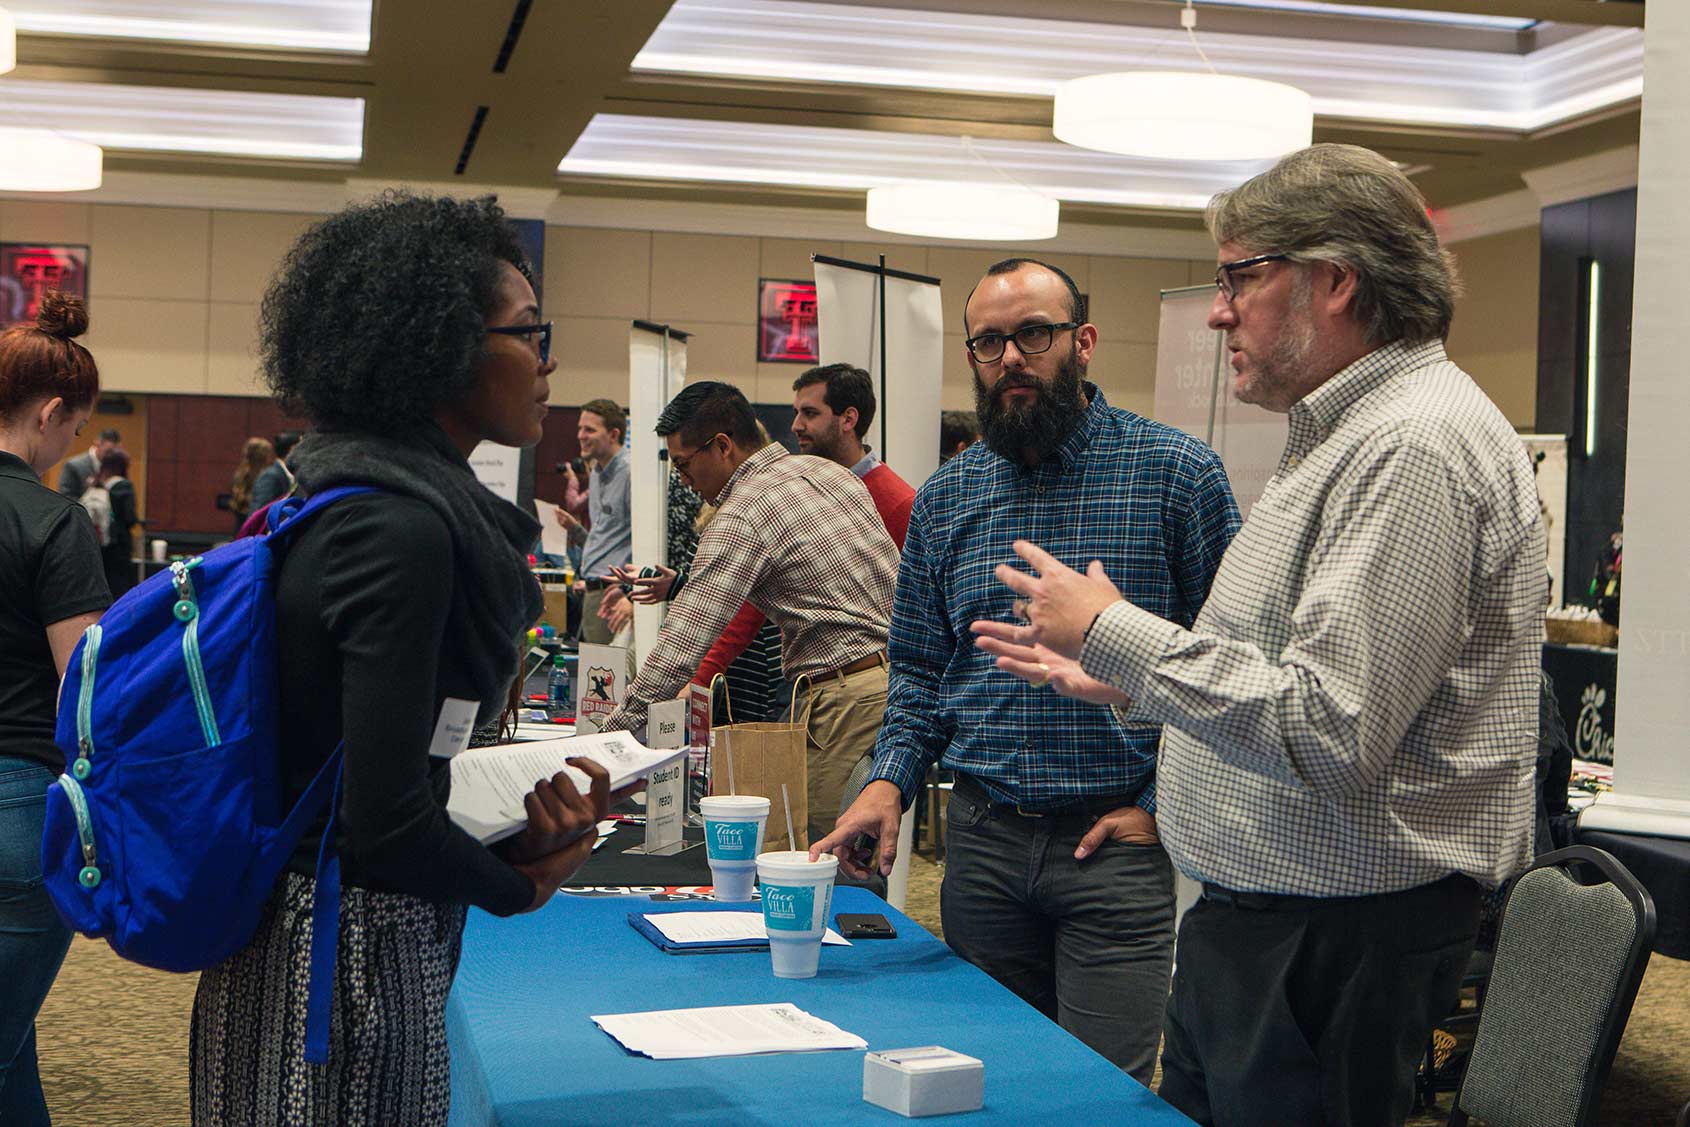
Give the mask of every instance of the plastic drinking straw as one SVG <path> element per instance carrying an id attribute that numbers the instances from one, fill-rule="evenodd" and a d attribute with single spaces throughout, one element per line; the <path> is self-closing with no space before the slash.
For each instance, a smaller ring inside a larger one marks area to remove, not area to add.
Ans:
<path id="1" fill-rule="evenodd" d="M 723 749 L 726 754 L 729 789 L 728 793 L 732 795 L 737 793 L 734 782 L 733 761 L 731 749 L 731 742 L 725 739 Z"/>
<path id="2" fill-rule="evenodd" d="M 791 814 L 789 793 L 787 784 L 783 782 L 782 789 L 789 840 L 789 849 L 796 850 L 794 825 Z"/>

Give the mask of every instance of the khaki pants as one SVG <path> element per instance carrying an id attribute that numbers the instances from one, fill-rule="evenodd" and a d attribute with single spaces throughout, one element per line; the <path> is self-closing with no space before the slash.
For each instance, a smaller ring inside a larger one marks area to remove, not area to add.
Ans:
<path id="1" fill-rule="evenodd" d="M 609 588 L 588 592 L 584 595 L 581 625 L 579 635 L 580 641 L 595 644 L 614 644 L 632 647 L 632 625 L 625 629 L 621 635 L 613 636 L 604 620 L 597 613 Z"/>
<path id="2" fill-rule="evenodd" d="M 584 597 L 579 641 L 584 643 L 621 646 L 627 649 L 626 683 L 631 685 L 637 673 L 637 664 L 633 641 L 633 628 L 632 623 L 616 635 L 611 634 L 606 623 L 597 613 L 608 588 L 586 593 Z"/>
<path id="3" fill-rule="evenodd" d="M 871 756 L 887 704 L 888 672 L 885 663 L 847 676 L 813 684 L 804 679 L 805 697 L 798 707 L 802 709 L 808 737 L 808 832 L 811 843 L 832 832 L 842 808 L 857 796 L 843 794 L 850 773 L 861 759 Z"/>

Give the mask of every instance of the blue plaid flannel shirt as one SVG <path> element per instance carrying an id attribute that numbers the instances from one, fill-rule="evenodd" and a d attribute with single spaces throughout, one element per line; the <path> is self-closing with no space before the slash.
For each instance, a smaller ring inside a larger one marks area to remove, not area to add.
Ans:
<path id="1" fill-rule="evenodd" d="M 1112 709 L 1067 699 L 996 669 L 993 658 L 974 646 L 969 624 L 978 619 L 1012 620 L 1012 593 L 992 575 L 999 562 L 1028 570 L 1011 549 L 1014 539 L 1026 538 L 1078 570 L 1099 558 L 1127 600 L 1189 628 L 1240 520 L 1221 460 L 1206 444 L 1182 432 L 1108 405 L 1098 388 L 1087 383 L 1090 405 L 1084 420 L 1051 460 L 1030 469 L 976 443 L 938 469 L 916 496 L 898 579 L 889 642 L 891 673 L 887 710 L 876 744 L 873 777 L 895 782 L 909 805 L 934 761 L 977 778 L 994 798 L 1036 811 L 1059 811 L 1087 798 L 1123 796 L 1153 814 L 1159 725 L 1118 723 Z"/>

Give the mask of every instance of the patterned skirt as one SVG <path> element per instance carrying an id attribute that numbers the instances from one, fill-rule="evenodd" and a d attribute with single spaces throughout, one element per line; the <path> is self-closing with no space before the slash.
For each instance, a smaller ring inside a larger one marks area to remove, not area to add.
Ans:
<path id="1" fill-rule="evenodd" d="M 191 1091 L 194 1124 L 313 1125 L 445 1124 L 451 1099 L 445 1024 L 446 1002 L 459 957 L 466 909 L 399 894 L 343 886 L 328 1065 L 311 1065 L 304 1060 L 313 879 L 286 872 L 271 896 L 254 937 L 239 953 L 201 975 L 194 1004 L 191 1034 Z"/>

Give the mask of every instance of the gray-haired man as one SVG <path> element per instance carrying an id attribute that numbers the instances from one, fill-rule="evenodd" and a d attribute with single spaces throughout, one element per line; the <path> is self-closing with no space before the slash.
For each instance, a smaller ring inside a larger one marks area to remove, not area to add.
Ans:
<path id="1" fill-rule="evenodd" d="M 1162 1097 L 1202 1123 L 1401 1123 L 1409 1110 L 1413 1069 L 1432 1023 L 1451 1006 L 1474 942 L 1481 893 L 1523 867 L 1530 845 L 1539 656 L 1546 591 L 1544 536 L 1531 471 L 1514 429 L 1442 349 L 1453 311 L 1455 279 L 1415 187 L 1379 154 L 1348 146 L 1314 145 L 1211 202 L 1207 219 L 1220 251 L 1210 326 L 1225 333 L 1238 397 L 1290 415 L 1289 439 L 1277 472 L 1223 559 L 1206 605 L 1189 631 L 1125 602 L 1097 567 L 1083 576 L 1028 543 L 1016 547 L 1040 577 L 999 567 L 999 578 L 1026 598 L 1031 627 L 975 624 L 982 643 L 1010 671 L 1038 680 L 1042 653 L 1067 654 L 1133 700 L 1132 715 L 1165 724 L 1159 770 L 1161 835 L 1176 865 L 1205 888 L 1179 930 L 1177 970 L 1165 1025 Z"/>

